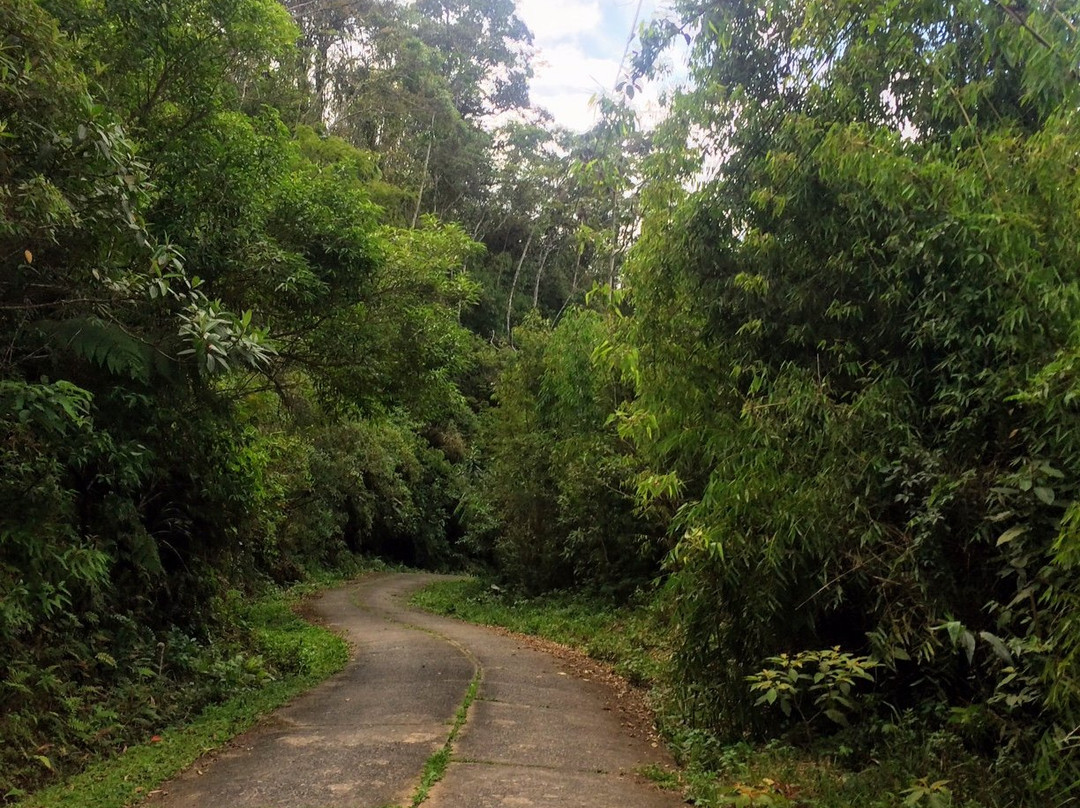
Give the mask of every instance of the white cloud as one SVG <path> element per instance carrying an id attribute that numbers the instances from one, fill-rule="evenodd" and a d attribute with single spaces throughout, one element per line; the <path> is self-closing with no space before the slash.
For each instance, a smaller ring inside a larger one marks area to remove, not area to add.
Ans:
<path id="1" fill-rule="evenodd" d="M 589 101 L 596 95 L 614 92 L 621 57 L 634 21 L 636 6 L 635 0 L 517 0 L 518 13 L 535 35 L 534 77 L 529 88 L 533 103 L 548 110 L 559 124 L 581 132 L 589 128 L 595 123 L 595 112 Z M 638 111 L 643 125 L 652 127 L 662 115 L 657 102 L 662 82 L 646 81 L 632 105 Z M 655 0 L 645 0 L 638 23 L 647 21 L 657 7 Z"/>
<path id="2" fill-rule="evenodd" d="M 518 0 L 518 14 L 533 32 L 538 43 L 543 44 L 573 38 L 583 33 L 594 30 L 601 24 L 602 16 L 598 0 Z"/>
<path id="3" fill-rule="evenodd" d="M 531 93 L 534 103 L 547 109 L 560 124 L 580 131 L 589 128 L 594 120 L 594 113 L 588 102 L 591 97 L 611 87 L 618 66 L 615 60 L 588 57 L 579 46 L 571 44 L 562 44 L 542 49 L 534 63 L 535 75 L 531 84 Z"/>

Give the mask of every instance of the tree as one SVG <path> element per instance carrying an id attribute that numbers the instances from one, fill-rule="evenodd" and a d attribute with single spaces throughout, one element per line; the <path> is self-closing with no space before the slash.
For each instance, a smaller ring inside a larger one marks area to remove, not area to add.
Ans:
<path id="1" fill-rule="evenodd" d="M 1050 593 L 1073 589 L 1071 566 L 1051 563 L 1069 532 L 1059 500 L 1076 486 L 1070 418 L 1056 408 L 1053 427 L 1040 406 L 1020 407 L 1033 380 L 1071 344 L 1076 315 L 1073 215 L 1076 81 L 1069 74 L 1076 45 L 1074 13 L 1043 6 L 1022 19 L 1001 4 L 858 5 L 828 2 L 776 6 L 684 3 L 682 19 L 660 28 L 667 35 L 697 28 L 691 67 L 696 86 L 675 103 L 672 156 L 651 163 L 671 172 L 651 179 L 642 234 L 630 261 L 639 397 L 626 411 L 622 431 L 653 464 L 640 489 L 643 501 L 678 502 L 670 563 L 684 634 L 678 660 L 695 713 L 733 733 L 766 727 L 772 719 L 747 700 L 745 678 L 771 656 L 839 645 L 883 661 L 877 688 L 894 704 L 939 700 L 970 713 L 968 742 L 979 744 L 977 726 L 993 726 L 1036 771 L 1038 787 L 1063 795 L 1077 780 L 1065 737 L 1077 718 L 1060 679 L 1039 681 L 1046 666 L 1075 683 L 1065 636 L 1069 608 Z M 692 128 L 718 166 L 696 192 L 681 191 L 689 166 L 684 140 Z"/>
<path id="2" fill-rule="evenodd" d="M 643 518 L 633 509 L 633 483 L 639 468 L 627 445 L 615 438 L 612 415 L 631 393 L 618 368 L 595 358 L 620 325 L 619 314 L 574 308 L 553 328 L 531 312 L 516 330 L 516 350 L 506 358 L 495 386 L 496 406 L 484 414 L 480 445 L 485 461 L 482 472 L 462 502 L 471 541 L 483 556 L 493 558 L 504 580 L 530 593 L 574 587 L 625 598 L 648 580 L 663 550 L 655 518 Z"/>
<path id="3" fill-rule="evenodd" d="M 528 81 L 533 73 L 529 62 L 532 34 L 517 15 L 515 3 L 510 0 L 416 0 L 412 7 L 415 13 L 414 22 L 421 40 L 441 56 L 440 72 L 450 87 L 455 106 L 464 119 L 473 120 L 509 110 L 528 108 Z"/>
<path id="4" fill-rule="evenodd" d="M 321 126 L 379 155 L 383 179 L 416 195 L 418 209 L 471 223 L 476 220 L 476 204 L 486 191 L 490 176 L 490 139 L 480 122 L 494 113 L 527 106 L 530 33 L 517 16 L 512 2 L 427 2 L 404 5 L 389 2 L 343 3 L 318 0 L 290 5 L 304 30 L 304 43 L 310 56 L 305 81 L 311 82 L 320 107 L 304 122 Z"/>
<path id="5" fill-rule="evenodd" d="M 0 265 L 0 505 L 0 791 L 9 797 L 118 748 L 270 673 L 235 615 L 236 589 L 254 590 L 267 579 L 294 581 L 313 565 L 348 563 L 351 553 L 375 553 L 412 563 L 442 564 L 453 557 L 450 534 L 471 410 L 458 385 L 473 369 L 475 346 L 459 320 L 477 294 L 465 267 L 482 249 L 459 227 L 424 216 L 411 228 L 402 219 L 413 192 L 390 184 L 376 154 L 299 122 L 309 103 L 292 24 L 282 6 L 268 0 L 189 0 L 165 4 L 14 1 L 0 7 Z"/>

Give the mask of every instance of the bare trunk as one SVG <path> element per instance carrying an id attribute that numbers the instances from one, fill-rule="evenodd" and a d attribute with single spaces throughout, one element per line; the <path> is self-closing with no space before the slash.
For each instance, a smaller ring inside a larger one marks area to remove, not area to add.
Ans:
<path id="1" fill-rule="evenodd" d="M 421 177 L 419 189 L 414 214 L 412 219 L 411 228 L 415 229 L 420 211 L 424 188 L 429 166 L 434 134 L 435 115 L 432 115 L 431 130 Z"/>
<path id="2" fill-rule="evenodd" d="M 523 264 L 525 260 L 532 242 L 533 234 L 534 233 L 530 232 L 521 256 L 517 264 L 508 298 L 506 318 L 506 332 L 508 341 L 512 344 L 511 327 L 511 319 L 513 300 Z"/>
<path id="3" fill-rule="evenodd" d="M 613 294 L 615 289 L 616 275 L 616 255 L 618 247 L 619 234 L 618 223 L 618 212 L 619 212 L 617 191 L 613 191 L 613 198 L 612 221 L 612 241 L 609 271 L 609 283 Z"/>
<path id="4" fill-rule="evenodd" d="M 481 230 L 486 221 L 486 213 L 483 213 L 476 224 L 471 235 L 472 241 L 479 241 Z"/>
<path id="5" fill-rule="evenodd" d="M 567 307 L 572 301 L 576 294 L 582 258 L 582 252 L 579 250 L 577 254 L 571 286 L 570 292 L 561 307 L 559 311 L 554 319 L 553 324 L 557 324 Z"/>
<path id="6" fill-rule="evenodd" d="M 551 248 L 548 248 L 543 254 L 536 273 L 532 301 L 532 308 L 535 310 L 538 306 L 538 299 L 540 284 L 544 269 L 551 252 Z"/>

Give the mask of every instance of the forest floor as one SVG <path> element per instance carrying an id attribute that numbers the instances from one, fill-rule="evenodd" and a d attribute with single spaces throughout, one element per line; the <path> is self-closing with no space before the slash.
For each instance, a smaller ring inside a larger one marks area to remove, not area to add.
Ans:
<path id="1" fill-rule="evenodd" d="M 413 574 L 377 575 L 327 593 L 311 605 L 312 615 L 343 632 L 354 648 L 347 669 L 297 700 L 161 788 L 149 804 L 171 808 L 220 804 L 266 808 L 299 808 L 303 806 L 416 806 L 423 802 L 433 808 L 560 805 L 599 808 L 632 805 L 638 808 L 663 808 L 683 804 L 678 794 L 659 790 L 637 772 L 670 763 L 623 684 L 586 659 L 513 635 L 421 612 L 406 605 L 407 596 L 438 577 Z"/>

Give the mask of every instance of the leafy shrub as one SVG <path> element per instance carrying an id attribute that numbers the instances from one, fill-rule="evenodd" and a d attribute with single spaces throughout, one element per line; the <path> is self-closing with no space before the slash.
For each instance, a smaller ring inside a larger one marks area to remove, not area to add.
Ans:
<path id="1" fill-rule="evenodd" d="M 632 488 L 639 467 L 615 436 L 609 420 L 628 392 L 617 373 L 593 362 L 593 355 L 607 339 L 607 324 L 598 312 L 583 310 L 569 312 L 553 329 L 534 318 L 516 330 L 517 350 L 502 369 L 494 391 L 498 405 L 486 413 L 481 449 L 485 462 L 483 476 L 474 484 L 467 510 L 475 543 L 488 551 L 507 580 L 533 593 L 577 584 L 625 597 L 648 579 L 659 555 L 655 524 L 634 514 Z"/>
<path id="2" fill-rule="evenodd" d="M 849 716 L 857 711 L 855 688 L 861 681 L 873 683 L 874 678 L 871 672 L 879 664 L 868 657 L 858 657 L 842 652 L 838 646 L 820 651 L 804 651 L 793 655 L 783 654 L 768 659 L 766 668 L 747 677 L 751 692 L 758 695 L 754 706 L 776 705 L 786 717 L 791 718 L 795 714 L 809 728 L 821 716 L 838 725 L 848 726 Z"/>

